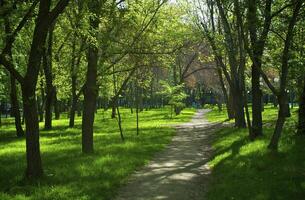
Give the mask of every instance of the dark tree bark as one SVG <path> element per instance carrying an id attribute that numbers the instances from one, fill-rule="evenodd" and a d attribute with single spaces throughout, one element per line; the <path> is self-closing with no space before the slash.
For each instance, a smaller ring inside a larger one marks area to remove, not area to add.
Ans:
<path id="1" fill-rule="evenodd" d="M 230 88 L 229 93 L 229 97 L 228 108 L 227 106 L 228 111 L 229 119 L 234 119 L 235 117 L 235 115 L 233 105 L 234 105 L 233 98 L 233 93 Z"/>
<path id="2" fill-rule="evenodd" d="M 10 89 L 11 87 L 10 99 L 11 97 L 11 105 L 12 113 L 15 119 L 15 124 L 17 137 L 22 137 L 24 136 L 24 132 L 22 126 L 20 112 L 19 104 L 17 94 L 17 90 L 16 81 L 14 77 L 10 76 L 11 85 Z"/>
<path id="3" fill-rule="evenodd" d="M 48 36 L 47 47 L 44 52 L 43 59 L 43 65 L 44 73 L 46 81 L 46 94 L 44 107 L 45 109 L 45 129 L 49 131 L 52 127 L 52 109 L 54 102 L 55 89 L 53 85 L 52 65 L 52 52 L 53 32 L 55 23 L 54 25 L 53 23 L 49 29 Z"/>
<path id="4" fill-rule="evenodd" d="M 304 82 L 303 85 L 303 90 L 300 96 L 298 116 L 298 126 L 297 133 L 300 135 L 305 135 L 305 81 L 302 82 Z"/>
<path id="5" fill-rule="evenodd" d="M 272 150 L 276 150 L 278 149 L 278 145 L 281 135 L 286 118 L 289 114 L 289 109 L 287 93 L 284 93 L 280 95 L 282 96 L 278 96 L 279 103 L 278 120 L 277 118 L 275 129 L 269 144 L 268 147 L 268 148 Z"/>
<path id="6" fill-rule="evenodd" d="M 234 106 L 235 122 L 235 126 L 241 128 L 247 127 L 246 126 L 244 108 L 244 99 L 242 84 L 242 78 L 241 76 L 243 72 L 244 74 L 242 67 L 243 63 L 238 63 L 237 57 L 238 53 L 238 48 L 239 48 L 236 44 L 242 45 L 239 40 L 237 43 L 234 39 L 231 28 L 229 23 L 224 9 L 222 4 L 220 0 L 216 0 L 216 4 L 218 8 L 221 21 L 223 25 L 224 34 L 225 38 L 225 47 L 228 54 L 229 66 L 230 66 L 231 80 L 230 85 L 233 96 Z"/>
<path id="7" fill-rule="evenodd" d="M 118 125 L 119 127 L 121 140 L 124 141 L 125 139 L 123 134 L 122 123 L 121 117 L 120 113 L 119 106 L 117 106 L 118 120 Z"/>
<path id="8" fill-rule="evenodd" d="M 44 115 L 45 99 L 45 92 L 43 80 L 41 78 L 40 83 L 40 97 L 38 102 L 38 106 L 37 104 L 38 108 L 39 118 L 39 122 L 43 122 L 44 120 Z"/>
<path id="9" fill-rule="evenodd" d="M 75 56 L 76 42 L 76 38 L 75 36 L 73 42 L 72 47 L 72 51 L 71 68 L 71 91 L 72 97 L 71 101 L 70 116 L 69 123 L 69 127 L 74 127 L 75 115 L 75 114 L 77 107 L 77 97 L 76 90 L 77 82 L 77 78 L 75 66 Z"/>
<path id="10" fill-rule="evenodd" d="M 139 91 L 138 80 L 136 83 L 136 96 L 135 100 L 136 106 L 136 132 L 138 136 L 139 134 Z"/>
<path id="11" fill-rule="evenodd" d="M 55 118 L 57 121 L 60 117 L 60 106 L 59 102 L 57 98 L 57 90 L 55 86 L 54 88 L 54 106 Z"/>
<path id="12" fill-rule="evenodd" d="M 234 106 L 233 104 L 234 109 L 235 127 L 244 128 L 246 127 L 245 115 L 244 110 L 244 98 L 243 91 L 242 89 L 237 87 L 232 89 L 233 98 Z"/>
<path id="13" fill-rule="evenodd" d="M 39 74 L 40 64 L 43 52 L 43 45 L 45 44 L 47 35 L 48 25 L 46 22 L 49 16 L 48 17 L 50 6 L 50 1 L 40 1 L 39 7 L 39 11 L 34 31 L 27 69 L 27 72 L 24 78 L 24 82 L 22 85 L 22 92 L 23 98 L 25 119 L 26 129 L 26 139 L 27 159 L 27 163 L 26 178 L 38 178 L 42 176 L 43 172 L 41 158 L 40 154 L 39 133 L 39 129 L 37 109 L 37 104 L 35 92 L 38 76 Z"/>
<path id="14" fill-rule="evenodd" d="M 42 176 L 43 172 L 41 158 L 40 153 L 39 134 L 39 130 L 37 110 L 37 104 L 35 96 L 35 87 L 33 87 L 33 83 L 29 84 L 27 84 L 23 85 L 22 93 L 23 93 L 24 110 L 26 129 L 26 148 L 27 162 L 26 177 L 31 179 L 32 178 L 38 178 Z M 31 78 L 33 77 L 29 76 L 27 77 Z"/>
<path id="15" fill-rule="evenodd" d="M 251 52 L 252 56 L 250 56 L 253 62 L 252 67 L 252 115 L 252 127 L 250 137 L 253 139 L 263 134 L 262 125 L 262 106 L 263 108 L 262 99 L 262 92 L 260 88 L 260 72 L 262 63 L 261 59 L 263 54 L 265 45 L 270 27 L 271 23 L 271 6 L 272 2 L 271 0 L 267 0 L 265 4 L 264 17 L 263 31 L 258 39 L 257 31 L 258 32 L 257 26 L 258 22 L 257 13 L 257 0 L 252 1 L 248 1 L 248 14 L 247 18 L 248 20 L 248 24 L 251 42 Z"/>
<path id="16" fill-rule="evenodd" d="M 93 148 L 93 127 L 96 104 L 97 94 L 98 90 L 97 85 L 97 74 L 98 54 L 98 50 L 95 44 L 89 44 L 88 51 L 88 64 L 87 68 L 86 81 L 84 89 L 84 103 L 82 121 L 82 149 L 83 153 L 92 153 L 94 149 Z M 99 2 L 93 1 L 89 3 L 89 10 L 97 16 L 92 16 L 90 19 L 90 26 L 92 30 L 97 30 L 99 26 L 99 21 L 98 17 L 99 9 Z"/>
<path id="17" fill-rule="evenodd" d="M 72 96 L 71 103 L 70 113 L 69 126 L 70 128 L 74 127 L 75 121 L 75 115 L 77 108 L 77 98 L 74 96 Z"/>

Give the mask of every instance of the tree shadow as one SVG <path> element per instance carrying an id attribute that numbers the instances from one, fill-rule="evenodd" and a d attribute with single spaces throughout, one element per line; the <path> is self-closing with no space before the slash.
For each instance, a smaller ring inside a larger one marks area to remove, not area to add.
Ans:
<path id="1" fill-rule="evenodd" d="M 213 165 L 211 186 L 208 195 L 213 199 L 225 199 L 229 197 L 233 199 L 303 199 L 305 195 L 305 173 L 303 173 L 305 168 L 305 162 L 303 162 L 305 155 L 304 140 L 295 139 L 295 142 L 291 142 L 291 137 L 295 138 L 288 133 L 292 130 L 286 129 L 283 135 L 280 151 L 276 153 L 267 150 L 267 144 L 272 133 L 272 129 L 265 128 L 265 135 L 252 143 L 247 136 L 240 133 L 230 145 L 217 146 L 210 161 Z M 216 137 L 216 142 L 224 141 L 234 135 L 238 134 L 238 130 L 230 129 L 232 130 L 221 130 Z M 288 144 L 284 142 L 290 141 Z"/>

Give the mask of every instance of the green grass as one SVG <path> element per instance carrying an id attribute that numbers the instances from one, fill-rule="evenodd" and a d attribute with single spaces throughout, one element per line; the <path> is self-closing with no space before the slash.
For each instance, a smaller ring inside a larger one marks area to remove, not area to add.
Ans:
<path id="1" fill-rule="evenodd" d="M 209 109 L 212 109 L 212 112 L 208 112 L 206 115 L 206 116 L 208 120 L 208 121 L 213 122 L 222 122 L 226 120 L 227 120 L 227 113 L 226 108 L 222 108 L 224 109 L 221 111 L 219 111 L 217 107 L 212 107 Z"/>
<path id="2" fill-rule="evenodd" d="M 54 129 L 50 131 L 41 131 L 41 148 L 45 177 L 37 183 L 25 183 L 21 181 L 24 173 L 25 165 L 25 143 L 24 139 L 16 139 L 14 131 L 14 126 L 8 121 L 0 130 L 0 199 L 4 200 L 8 199 L 63 200 L 111 199 L 116 193 L 119 186 L 125 183 L 129 174 L 149 161 L 155 153 L 161 150 L 170 140 L 174 134 L 174 129 L 167 125 L 189 121 L 195 110 L 191 109 L 182 110 L 182 114 L 171 119 L 169 117 L 169 108 L 164 109 L 156 109 L 140 113 L 140 135 L 136 137 L 135 124 L 135 114 L 131 114 L 128 109 L 121 109 L 122 117 L 123 129 L 126 141 L 122 142 L 119 135 L 119 131 L 116 119 L 110 119 L 110 111 L 105 112 L 101 110 L 98 111 L 95 121 L 94 145 L 95 151 L 93 155 L 83 155 L 81 152 L 81 119 L 76 117 L 76 124 L 75 128 L 67 128 L 68 123 L 68 119 L 53 120 Z M 41 128 L 44 124 L 40 124 Z"/>
<path id="3" fill-rule="evenodd" d="M 296 113 L 296 109 L 292 109 L 292 117 L 288 119 L 280 142 L 278 153 L 274 153 L 267 150 L 267 146 L 273 131 L 276 119 L 277 109 L 270 107 L 266 107 L 263 114 L 264 128 L 264 136 L 259 138 L 253 142 L 249 141 L 247 129 L 240 129 L 227 127 L 222 129 L 215 133 L 214 142 L 213 140 L 214 155 L 208 164 L 212 167 L 212 175 L 208 193 L 208 199 L 212 200 L 233 199 L 238 199 L 242 200 L 247 199 L 259 200 L 278 199 L 294 199 L 298 200 L 305 199 L 305 138 L 295 135 Z M 226 117 L 225 112 L 220 112 L 213 110 L 208 116 L 210 121 L 222 121 Z"/>

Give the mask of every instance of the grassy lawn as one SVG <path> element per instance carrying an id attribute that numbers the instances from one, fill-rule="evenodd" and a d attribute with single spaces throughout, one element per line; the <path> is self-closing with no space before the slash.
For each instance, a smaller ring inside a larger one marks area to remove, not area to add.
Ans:
<path id="1" fill-rule="evenodd" d="M 212 168 L 212 177 L 209 189 L 208 196 L 210 200 L 237 199 L 243 200 L 247 199 L 264 200 L 268 199 L 277 200 L 295 199 L 298 200 L 305 199 L 305 139 L 295 135 L 296 113 L 296 109 L 292 109 L 292 117 L 288 119 L 281 140 L 279 148 L 279 153 L 273 153 L 267 150 L 267 146 L 273 131 L 277 112 L 277 108 L 266 107 L 263 114 L 264 126 L 264 136 L 253 142 L 249 142 L 247 129 L 224 128 L 215 133 L 214 142 L 213 140 L 214 155 L 209 164 Z M 207 115 L 210 121 L 223 121 L 226 117 L 226 112 L 219 112 L 215 109 Z"/>
<path id="2" fill-rule="evenodd" d="M 125 182 L 129 174 L 149 161 L 155 153 L 161 150 L 170 140 L 174 133 L 174 129 L 167 125 L 185 122 L 190 120 L 195 111 L 194 109 L 186 109 L 182 111 L 182 115 L 169 119 L 169 109 L 156 109 L 140 113 L 140 135 L 136 137 L 135 124 L 135 114 L 131 114 L 129 109 L 121 109 L 122 117 L 123 129 L 126 141 L 124 143 L 120 140 L 119 131 L 116 119 L 110 119 L 110 111 L 105 112 L 100 109 L 96 116 L 94 137 L 95 153 L 92 155 L 83 155 L 81 152 L 81 118 L 76 118 L 76 124 L 75 128 L 67 128 L 68 123 L 68 119 L 53 120 L 54 130 L 50 131 L 41 131 L 41 150 L 44 169 L 46 176 L 37 183 L 32 184 L 21 182 L 25 167 L 25 140 L 15 138 L 14 126 L 10 123 L 1 127 L 0 132 L 0 200 L 13 199 L 32 199 L 43 200 L 47 199 L 54 200 L 58 199 L 63 200 L 111 199 L 116 193 L 119 186 Z M 67 117 L 62 114 L 62 118 Z M 42 128 L 44 124 L 40 124 Z"/>

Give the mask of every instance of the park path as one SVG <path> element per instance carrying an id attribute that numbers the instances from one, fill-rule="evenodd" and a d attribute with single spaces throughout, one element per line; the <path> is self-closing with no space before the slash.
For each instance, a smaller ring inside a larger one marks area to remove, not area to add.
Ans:
<path id="1" fill-rule="evenodd" d="M 176 126 L 177 132 L 172 141 L 162 152 L 158 153 L 148 165 L 133 174 L 127 184 L 120 189 L 116 200 L 157 200 L 161 199 L 174 200 L 203 200 L 205 197 L 210 170 L 207 165 L 207 163 L 211 154 L 210 141 L 210 134 L 220 125 L 208 122 L 203 116 L 210 110 L 203 109 L 198 111 L 190 122 Z"/>

